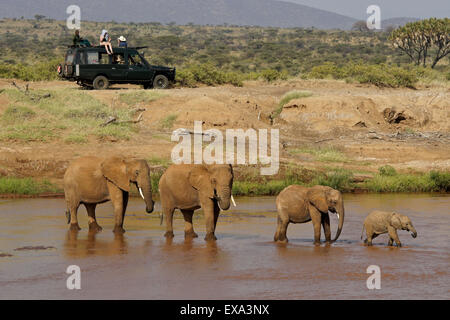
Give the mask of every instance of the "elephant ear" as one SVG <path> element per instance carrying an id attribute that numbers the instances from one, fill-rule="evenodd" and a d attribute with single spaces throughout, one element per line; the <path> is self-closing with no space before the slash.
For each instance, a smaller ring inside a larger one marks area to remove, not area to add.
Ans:
<path id="1" fill-rule="evenodd" d="M 307 194 L 309 202 L 321 212 L 328 212 L 327 192 L 321 188 L 314 188 L 314 187 L 309 190 Z"/>
<path id="2" fill-rule="evenodd" d="M 211 181 L 209 172 L 205 168 L 200 166 L 196 166 L 189 174 L 189 178 L 188 178 L 190 183 L 194 189 L 198 190 L 199 194 L 208 198 L 213 199 L 214 197 L 214 190 Z"/>
<path id="3" fill-rule="evenodd" d="M 127 175 L 127 168 L 124 159 L 116 157 L 106 159 L 106 160 L 102 162 L 101 167 L 102 174 L 106 177 L 106 179 L 110 181 L 118 187 L 126 192 L 130 192 L 130 181 Z"/>
<path id="4" fill-rule="evenodd" d="M 391 217 L 391 224 L 394 228 L 398 229 L 402 229 L 401 219 L 400 218 L 399 214 L 398 214 L 394 212 Z"/>

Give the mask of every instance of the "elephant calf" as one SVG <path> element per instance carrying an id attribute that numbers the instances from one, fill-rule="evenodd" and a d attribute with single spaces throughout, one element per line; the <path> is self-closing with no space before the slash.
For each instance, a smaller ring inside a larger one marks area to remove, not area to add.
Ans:
<path id="1" fill-rule="evenodd" d="M 115 227 L 113 231 L 116 233 L 124 233 L 123 223 L 129 195 L 130 187 L 130 183 L 135 184 L 146 204 L 146 210 L 149 214 L 153 211 L 154 203 L 152 199 L 152 194 L 150 176 L 150 170 L 146 161 L 141 159 L 126 159 L 117 157 L 103 158 L 89 156 L 77 159 L 72 162 L 67 169 L 64 176 L 64 186 L 65 198 L 67 206 L 67 215 L 71 230 L 80 230 L 77 218 L 77 211 L 81 203 L 85 206 L 89 217 L 89 229 L 99 231 L 102 229 L 97 223 L 95 213 L 96 204 L 112 201 L 115 217 Z"/>
<path id="2" fill-rule="evenodd" d="M 362 231 L 361 238 L 362 240 L 363 236 L 364 228 L 366 229 L 366 234 L 367 238 L 364 242 L 369 246 L 372 246 L 372 240 L 381 234 L 388 233 L 390 238 L 388 244 L 390 247 L 393 243 L 394 240 L 399 248 L 401 245 L 397 232 L 398 229 L 402 230 L 406 230 L 410 232 L 413 238 L 417 238 L 417 233 L 411 222 L 410 218 L 405 215 L 393 212 L 377 211 L 373 211 L 365 219 Z"/>

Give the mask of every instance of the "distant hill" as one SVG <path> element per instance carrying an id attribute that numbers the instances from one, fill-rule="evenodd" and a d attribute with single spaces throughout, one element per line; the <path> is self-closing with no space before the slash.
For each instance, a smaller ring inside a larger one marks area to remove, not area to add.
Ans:
<path id="1" fill-rule="evenodd" d="M 382 20 L 382 28 L 386 28 L 390 26 L 397 27 L 405 25 L 406 23 L 418 21 L 421 19 L 410 17 L 395 17 L 397 18 L 393 18 Z"/>
<path id="2" fill-rule="evenodd" d="M 0 5 L 0 17 L 21 18 L 19 17 L 31 18 L 37 14 L 56 19 L 63 19 L 67 18 L 66 9 L 68 5 L 75 4 L 80 6 L 82 20 L 99 21 L 135 22 L 154 22 L 184 24 L 192 23 L 202 25 L 220 25 L 226 23 L 232 25 L 239 25 L 283 27 L 314 27 L 320 29 L 350 29 L 356 19 L 338 14 L 294 3 L 271 0 L 132 0 L 76 0 L 1 0 Z"/>

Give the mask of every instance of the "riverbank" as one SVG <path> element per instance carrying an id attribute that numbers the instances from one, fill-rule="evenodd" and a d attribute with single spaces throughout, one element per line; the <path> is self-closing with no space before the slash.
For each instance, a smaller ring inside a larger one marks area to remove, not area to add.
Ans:
<path id="1" fill-rule="evenodd" d="M 292 184 L 310 185 L 323 184 L 347 192 L 448 192 L 450 181 L 450 129 L 448 119 L 450 92 L 444 87 L 421 87 L 416 90 L 404 89 L 382 89 L 372 86 L 351 84 L 340 81 L 291 79 L 271 83 L 251 81 L 238 88 L 230 86 L 172 89 L 168 90 L 143 90 L 131 85 L 117 85 L 106 91 L 80 90 L 75 84 L 61 81 L 27 83 L 20 81 L 0 80 L 0 194 L 11 196 L 44 196 L 61 193 L 63 175 L 69 163 L 77 157 L 91 155 L 110 156 L 114 155 L 146 159 L 152 168 L 152 184 L 155 191 L 161 174 L 171 162 L 171 151 L 177 143 L 171 141 L 171 133 L 178 128 L 192 129 L 195 121 L 201 120 L 203 130 L 217 129 L 223 132 L 229 129 L 279 129 L 279 172 L 272 176 L 262 176 L 257 166 L 235 166 L 235 181 L 233 191 L 235 195 L 276 195 L 286 186 Z"/>
<path id="2" fill-rule="evenodd" d="M 393 167 L 385 166 L 380 168 L 378 172 L 374 174 L 367 173 L 363 174 L 337 168 L 326 171 L 314 171 L 301 168 L 291 168 L 273 178 L 255 175 L 254 171 L 241 167 L 235 168 L 236 176 L 233 186 L 233 194 L 237 196 L 259 196 L 276 195 L 287 186 L 294 184 L 307 186 L 324 185 L 332 187 L 346 193 L 407 193 L 430 192 L 450 192 L 450 172 L 432 171 L 425 173 L 397 173 Z M 47 180 L 37 180 L 30 178 L 10 178 L 0 177 L 0 198 L 35 197 L 64 197 L 63 186 L 60 184 L 54 184 Z M 153 194 L 158 196 L 158 182 L 165 168 L 159 168 L 151 173 Z M 131 195 L 138 196 L 137 190 L 133 187 Z"/>

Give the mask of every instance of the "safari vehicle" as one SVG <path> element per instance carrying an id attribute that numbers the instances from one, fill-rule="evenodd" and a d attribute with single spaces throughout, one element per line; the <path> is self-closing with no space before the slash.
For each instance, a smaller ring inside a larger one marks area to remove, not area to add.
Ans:
<path id="1" fill-rule="evenodd" d="M 153 88 L 162 89 L 168 88 L 169 84 L 175 80 L 175 75 L 176 69 L 162 66 L 153 66 L 137 51 L 146 47 L 113 48 L 114 55 L 108 55 L 103 45 L 97 47 L 69 47 L 65 55 L 65 61 L 63 65 L 58 65 L 58 73 L 61 78 L 71 81 L 76 81 L 78 85 L 88 88 L 101 89 L 107 89 L 111 84 L 120 83 L 142 84 L 145 89 Z"/>

